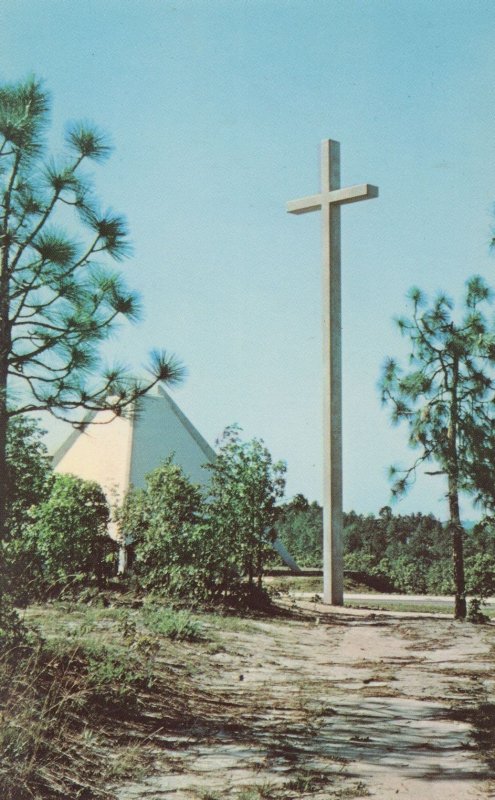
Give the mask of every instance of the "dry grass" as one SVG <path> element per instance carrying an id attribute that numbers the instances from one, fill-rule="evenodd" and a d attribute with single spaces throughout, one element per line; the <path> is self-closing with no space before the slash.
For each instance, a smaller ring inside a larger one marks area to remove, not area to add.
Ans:
<path id="1" fill-rule="evenodd" d="M 2 723 L 0 735 L 0 794 L 4 800 L 26 800 L 30 798 L 111 797 L 94 785 L 92 776 L 101 764 L 99 737 L 93 733 L 91 702 L 100 687 L 88 677 L 88 662 L 78 647 L 64 650 L 51 648 L 40 644 L 4 653 L 0 661 L 0 679 L 2 694 Z"/>
<path id="2" fill-rule="evenodd" d="M 146 751 L 135 745 L 155 729 L 182 723 L 189 718 L 187 688 L 181 675 L 170 681 L 166 664 L 157 669 L 155 662 L 163 640 L 180 642 L 185 654 L 185 642 L 202 636 L 197 622 L 183 612 L 174 617 L 174 612 L 153 610 L 137 615 L 117 609 L 90 609 L 83 606 L 70 610 L 53 606 L 33 609 L 28 616 L 37 622 L 44 635 L 31 634 L 3 650 L 0 656 L 0 795 L 3 800 L 68 800 L 110 799 L 114 794 L 101 787 L 129 775 L 138 776 L 146 762 Z"/>

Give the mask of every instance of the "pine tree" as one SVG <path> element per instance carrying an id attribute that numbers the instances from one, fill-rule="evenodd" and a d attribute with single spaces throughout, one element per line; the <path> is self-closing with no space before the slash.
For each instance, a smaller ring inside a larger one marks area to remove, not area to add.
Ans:
<path id="1" fill-rule="evenodd" d="M 462 318 L 457 323 L 453 316 L 453 303 L 442 294 L 428 307 L 426 299 L 419 289 L 411 289 L 412 317 L 396 320 L 401 333 L 409 338 L 411 346 L 408 371 L 403 371 L 393 358 L 385 362 L 381 382 L 382 400 L 391 408 L 393 423 L 406 422 L 409 428 L 409 445 L 421 452 L 413 464 L 406 470 L 390 469 L 394 480 L 392 494 L 398 496 L 405 492 L 422 462 L 434 461 L 439 468 L 429 473 L 446 475 L 449 510 L 449 528 L 451 532 L 455 591 L 455 618 L 463 619 L 466 615 L 463 545 L 464 532 L 460 520 L 459 493 L 463 490 L 473 493 L 483 493 L 480 481 L 479 459 L 483 452 L 484 465 L 491 463 L 491 476 L 495 477 L 494 461 L 495 451 L 493 434 L 490 441 L 486 441 L 486 431 L 493 428 L 495 392 L 493 368 L 495 361 L 495 336 L 482 309 L 491 299 L 491 292 L 480 277 L 468 280 Z"/>
<path id="2" fill-rule="evenodd" d="M 140 312 L 138 296 L 127 288 L 119 272 L 112 265 L 130 254 L 125 218 L 100 207 L 90 179 L 84 172 L 85 164 L 103 162 L 111 151 L 105 136 L 92 125 L 77 123 L 67 127 L 64 157 L 56 158 L 47 155 L 45 136 L 49 120 L 50 98 L 40 81 L 33 78 L 16 84 L 0 85 L 0 534 L 5 525 L 6 491 L 6 433 L 9 417 L 42 410 L 78 425 L 88 410 L 108 409 L 118 415 L 159 380 L 171 383 L 180 380 L 183 370 L 176 358 L 158 350 L 151 353 L 149 381 L 137 380 L 122 366 L 103 367 L 99 362 L 99 345 L 108 338 L 118 320 L 137 320 Z"/>

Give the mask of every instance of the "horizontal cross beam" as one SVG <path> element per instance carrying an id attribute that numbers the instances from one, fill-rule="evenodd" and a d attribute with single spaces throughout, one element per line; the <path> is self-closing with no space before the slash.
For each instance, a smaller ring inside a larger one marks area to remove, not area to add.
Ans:
<path id="1" fill-rule="evenodd" d="M 369 184 L 360 184 L 323 193 L 287 202 L 286 208 L 289 213 L 297 214 L 301 214 L 321 209 L 323 203 L 330 203 L 345 204 L 367 199 L 378 197 L 379 190 L 376 186 Z"/>

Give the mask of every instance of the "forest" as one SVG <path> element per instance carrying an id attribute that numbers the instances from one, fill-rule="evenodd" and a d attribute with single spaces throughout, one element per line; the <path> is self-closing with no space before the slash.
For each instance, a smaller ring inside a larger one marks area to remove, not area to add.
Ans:
<path id="1" fill-rule="evenodd" d="M 372 588 L 384 591 L 419 594 L 453 594 L 451 535 L 447 525 L 431 514 L 416 513 L 407 515 L 394 514 L 390 506 L 383 506 L 377 516 L 370 514 L 358 514 L 353 511 L 344 514 L 344 564 L 346 576 L 353 577 Z M 303 495 L 297 495 L 292 501 L 280 507 L 276 527 L 277 534 L 301 568 L 322 568 L 322 508 L 317 502 L 309 502 Z M 495 520 L 489 516 L 464 531 L 464 549 L 467 592 L 482 598 L 495 592 Z"/>

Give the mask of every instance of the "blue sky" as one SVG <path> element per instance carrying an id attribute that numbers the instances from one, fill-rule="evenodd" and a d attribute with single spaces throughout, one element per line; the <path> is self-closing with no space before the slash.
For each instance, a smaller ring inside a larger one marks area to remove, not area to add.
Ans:
<path id="1" fill-rule="evenodd" d="M 344 506 L 373 513 L 389 501 L 388 464 L 409 462 L 405 429 L 392 429 L 378 399 L 377 382 L 384 357 L 406 352 L 391 319 L 406 310 L 405 292 L 415 283 L 431 294 L 442 288 L 457 299 L 468 276 L 480 272 L 495 286 L 495 256 L 489 253 L 495 195 L 495 8 L 492 2 L 378 0 L 373 2 L 321 0 L 190 0 L 184 3 L 161 0 L 3 0 L 0 9 L 0 76 L 13 81 L 33 72 L 44 78 L 53 96 L 52 145 L 58 148 L 67 119 L 91 119 L 111 134 L 115 149 L 111 160 L 95 172 L 96 187 L 104 203 L 127 214 L 135 253 L 123 267 L 129 283 L 142 294 L 146 318 L 136 327 L 121 330 L 111 349 L 139 369 L 151 347 L 165 347 L 179 354 L 189 370 L 188 380 L 173 396 L 211 444 L 227 424 L 239 422 L 247 437 L 262 437 L 275 457 L 288 461 L 288 496 L 301 491 L 311 499 L 321 499 L 321 419 L 320 232 L 318 214 L 295 217 L 285 213 L 285 201 L 318 191 L 320 139 L 331 138 L 341 141 L 343 185 L 366 182 L 380 185 L 380 199 L 343 208 Z M 421 478 L 396 511 L 422 510 L 445 516 L 444 486 L 439 478 Z M 59 441 L 64 432 L 54 428 L 49 441 Z"/>

